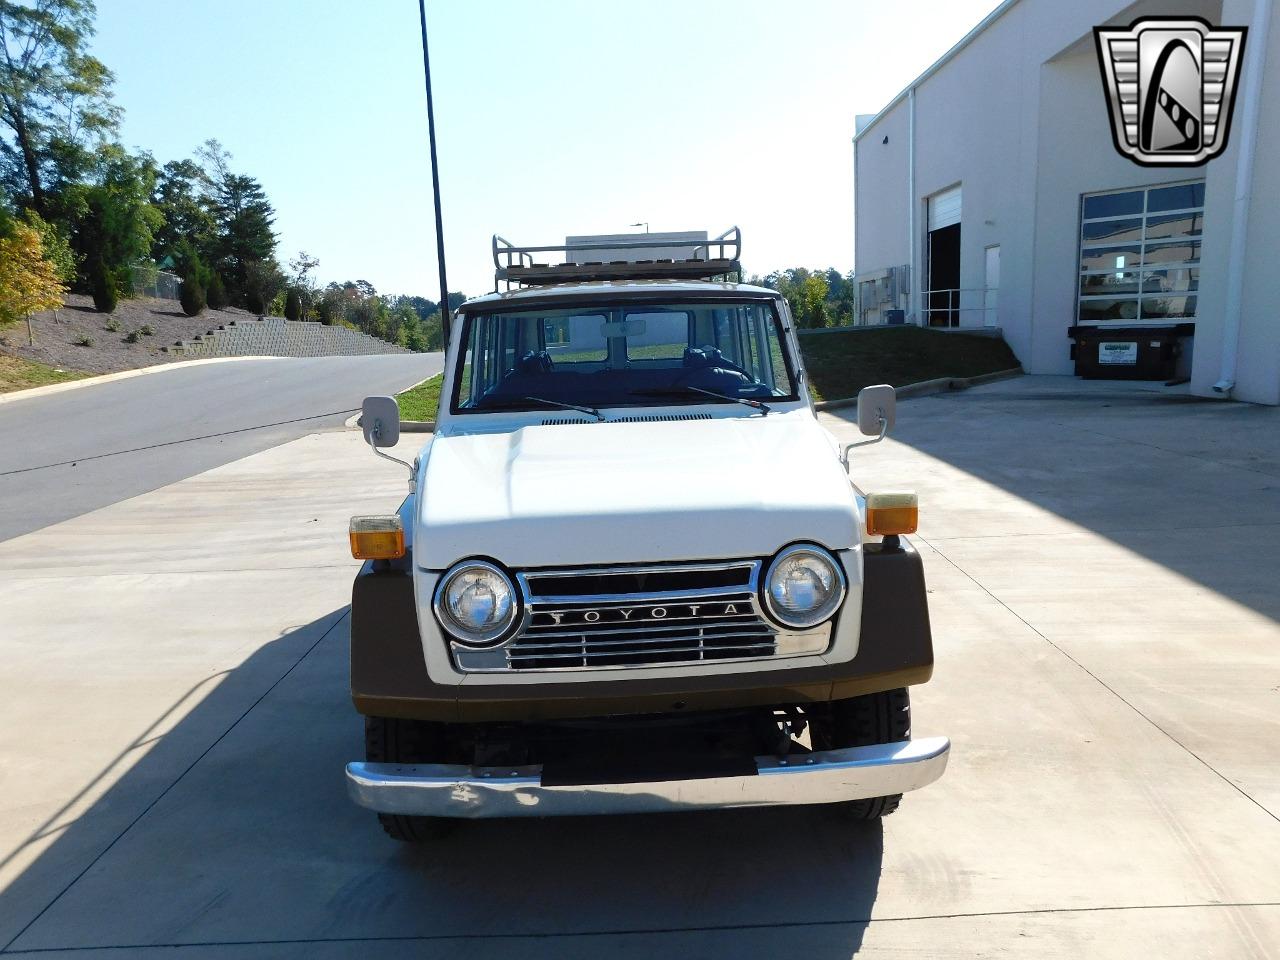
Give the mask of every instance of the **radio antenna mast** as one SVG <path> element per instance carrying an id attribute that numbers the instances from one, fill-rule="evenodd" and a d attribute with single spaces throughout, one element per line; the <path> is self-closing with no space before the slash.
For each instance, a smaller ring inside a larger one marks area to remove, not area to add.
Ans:
<path id="1" fill-rule="evenodd" d="M 419 0 L 421 33 L 426 96 L 431 167 L 440 291 L 439 309 L 441 316 L 443 338 L 447 347 L 450 334 L 451 318 L 449 306 L 442 221 L 441 199 L 438 170 L 436 138 L 429 57 L 425 0 Z"/>

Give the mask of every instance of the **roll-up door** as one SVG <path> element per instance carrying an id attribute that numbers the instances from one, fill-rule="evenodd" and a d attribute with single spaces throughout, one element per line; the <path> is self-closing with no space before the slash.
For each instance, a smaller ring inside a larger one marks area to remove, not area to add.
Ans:
<path id="1" fill-rule="evenodd" d="M 928 230 L 933 231 L 948 226 L 960 223 L 961 217 L 961 186 L 956 187 L 943 191 L 928 198 Z"/>

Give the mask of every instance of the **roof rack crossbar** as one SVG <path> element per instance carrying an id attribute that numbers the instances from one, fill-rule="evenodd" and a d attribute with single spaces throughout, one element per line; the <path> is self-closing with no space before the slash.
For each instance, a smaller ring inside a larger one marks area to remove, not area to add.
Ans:
<path id="1" fill-rule="evenodd" d="M 495 289 L 498 282 L 537 285 L 578 280 L 640 279 L 700 279 L 740 272 L 741 231 L 735 226 L 712 239 L 674 239 L 669 237 L 629 240 L 608 239 L 579 241 L 571 244 L 519 246 L 495 233 L 492 238 L 492 252 L 495 269 Z M 548 253 L 581 254 L 599 250 L 668 251 L 687 251 L 687 257 L 678 260 L 669 253 L 666 258 L 645 260 L 574 262 L 556 264 L 535 262 L 533 254 Z"/>

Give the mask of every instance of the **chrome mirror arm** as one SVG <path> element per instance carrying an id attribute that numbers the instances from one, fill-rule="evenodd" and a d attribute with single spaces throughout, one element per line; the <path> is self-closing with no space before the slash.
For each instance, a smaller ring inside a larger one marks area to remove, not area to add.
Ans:
<path id="1" fill-rule="evenodd" d="M 409 484 L 410 492 L 416 492 L 416 465 L 384 453 L 376 446 L 376 441 L 381 432 L 379 427 L 375 426 L 371 432 L 371 436 L 368 440 L 369 445 L 374 454 L 381 458 L 405 467 L 409 472 Z"/>
<path id="2" fill-rule="evenodd" d="M 842 451 L 840 459 L 846 470 L 847 473 L 849 469 L 849 454 L 852 449 L 863 446 L 875 444 L 884 440 L 888 431 L 888 419 L 882 415 L 877 418 L 880 425 L 880 431 L 878 436 L 872 439 L 852 442 L 845 445 Z"/>

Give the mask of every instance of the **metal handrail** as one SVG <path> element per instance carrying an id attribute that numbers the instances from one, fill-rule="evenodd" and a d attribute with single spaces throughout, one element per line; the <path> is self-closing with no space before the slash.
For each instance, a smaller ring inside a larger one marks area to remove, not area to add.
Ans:
<path id="1" fill-rule="evenodd" d="M 922 291 L 924 323 L 927 327 L 933 314 L 938 313 L 947 315 L 978 311 L 983 313 L 987 310 L 986 299 L 986 294 L 997 291 L 999 287 L 983 287 L 979 288 L 945 288 L 931 289 Z M 965 293 L 975 293 L 982 294 L 982 302 L 976 306 L 963 306 L 963 300 L 960 295 Z M 931 299 L 934 294 L 947 294 L 947 305 L 936 307 L 931 305 Z"/>

